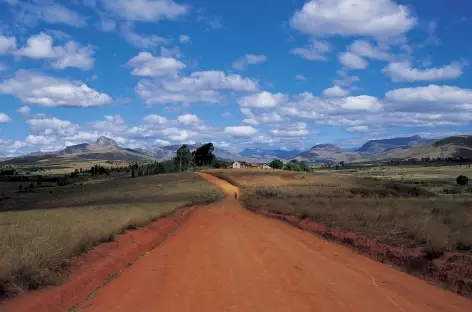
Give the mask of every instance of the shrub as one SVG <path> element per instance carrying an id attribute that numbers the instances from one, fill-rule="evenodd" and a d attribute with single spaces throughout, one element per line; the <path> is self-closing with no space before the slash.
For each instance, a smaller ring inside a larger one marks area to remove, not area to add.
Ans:
<path id="1" fill-rule="evenodd" d="M 460 185 L 467 185 L 469 180 L 467 176 L 461 175 L 459 175 L 456 180 L 457 184 Z"/>
<path id="2" fill-rule="evenodd" d="M 260 188 L 256 189 L 256 194 L 259 196 L 268 198 L 273 197 L 277 197 L 280 193 L 279 189 L 270 187 L 266 187 L 264 188 Z"/>
<path id="3" fill-rule="evenodd" d="M 274 169 L 282 169 L 284 164 L 283 163 L 281 160 L 275 159 L 277 160 L 273 160 L 270 164 L 270 168 L 271 167 Z"/>
<path id="4" fill-rule="evenodd" d="M 64 186 L 69 184 L 69 180 L 67 178 L 63 178 L 63 179 L 58 180 L 57 185 L 60 186 Z"/>

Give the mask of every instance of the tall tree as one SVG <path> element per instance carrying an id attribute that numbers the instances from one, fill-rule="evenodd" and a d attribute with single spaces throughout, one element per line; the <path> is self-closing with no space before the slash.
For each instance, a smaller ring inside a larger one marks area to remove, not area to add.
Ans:
<path id="1" fill-rule="evenodd" d="M 190 150 L 187 145 L 183 145 L 177 150 L 176 155 L 174 159 L 174 163 L 176 167 L 179 171 L 180 172 L 184 171 L 188 169 L 191 163 L 192 159 L 192 154 Z"/>
<path id="2" fill-rule="evenodd" d="M 211 166 L 215 163 L 216 159 L 216 157 L 213 153 L 214 151 L 214 147 L 212 142 L 205 144 L 200 147 L 196 150 L 194 154 L 195 164 L 198 166 Z"/>

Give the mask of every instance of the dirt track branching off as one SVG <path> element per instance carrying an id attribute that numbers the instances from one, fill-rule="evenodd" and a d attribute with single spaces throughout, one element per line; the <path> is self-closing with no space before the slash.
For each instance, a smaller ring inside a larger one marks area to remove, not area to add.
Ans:
<path id="1" fill-rule="evenodd" d="M 182 207 L 212 202 L 223 197 L 223 193 L 214 185 L 191 173 L 165 175 L 151 176 L 133 179 L 122 177 L 93 180 L 81 187 L 74 186 L 52 189 L 52 193 L 45 191 L 38 193 L 17 195 L 0 203 L 0 295 L 5 296 L 13 295 L 23 289 L 33 289 L 61 282 L 66 275 L 71 258 L 88 250 L 100 242 L 113 241 L 115 235 L 129 229 L 140 227 L 169 214 Z"/>

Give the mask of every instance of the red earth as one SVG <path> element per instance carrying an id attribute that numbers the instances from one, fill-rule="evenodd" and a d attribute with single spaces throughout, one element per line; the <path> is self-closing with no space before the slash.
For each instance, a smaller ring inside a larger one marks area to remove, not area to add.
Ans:
<path id="1" fill-rule="evenodd" d="M 440 288 L 381 263 L 355 253 L 323 238 L 280 221 L 244 210 L 234 196 L 238 189 L 226 182 L 206 174 L 200 175 L 221 187 L 228 196 L 223 201 L 200 207 L 162 244 L 137 261 L 114 279 L 94 290 L 81 291 L 82 296 L 66 296 L 61 306 L 50 306 L 49 311 L 79 311 L 97 312 L 160 311 L 172 312 L 199 311 L 211 312 L 232 311 L 366 311 L 472 311 L 472 301 Z M 64 294 L 55 291 L 63 286 L 11 301 L 7 311 L 44 311 L 50 301 Z M 94 276 L 94 272 L 90 270 L 87 276 Z M 71 304 L 66 308 L 66 301 Z"/>

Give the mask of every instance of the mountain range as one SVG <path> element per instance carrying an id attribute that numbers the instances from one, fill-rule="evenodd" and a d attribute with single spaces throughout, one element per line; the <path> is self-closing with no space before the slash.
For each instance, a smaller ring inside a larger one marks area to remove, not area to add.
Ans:
<path id="1" fill-rule="evenodd" d="M 467 157 L 472 159 L 472 136 L 463 135 L 449 137 L 438 140 L 425 139 L 419 136 L 392 138 L 380 140 L 370 140 L 357 149 L 347 150 L 332 144 L 320 144 L 313 146 L 309 151 L 274 149 L 248 148 L 239 153 L 229 151 L 215 146 L 214 153 L 218 159 L 229 161 L 243 161 L 253 163 L 265 163 L 275 159 L 287 160 L 295 159 L 312 163 L 336 163 L 342 161 L 348 163 L 368 161 L 377 161 L 398 159 L 425 158 Z M 172 145 L 147 149 L 132 149 L 119 146 L 116 141 L 106 137 L 100 137 L 94 142 L 69 146 L 60 151 L 46 153 L 40 152 L 14 158 L 0 160 L 0 164 L 25 164 L 58 157 L 66 158 L 74 157 L 79 159 L 98 160 L 148 161 L 172 159 L 181 145 Z M 191 150 L 195 150 L 203 144 L 200 143 L 187 145 Z"/>

